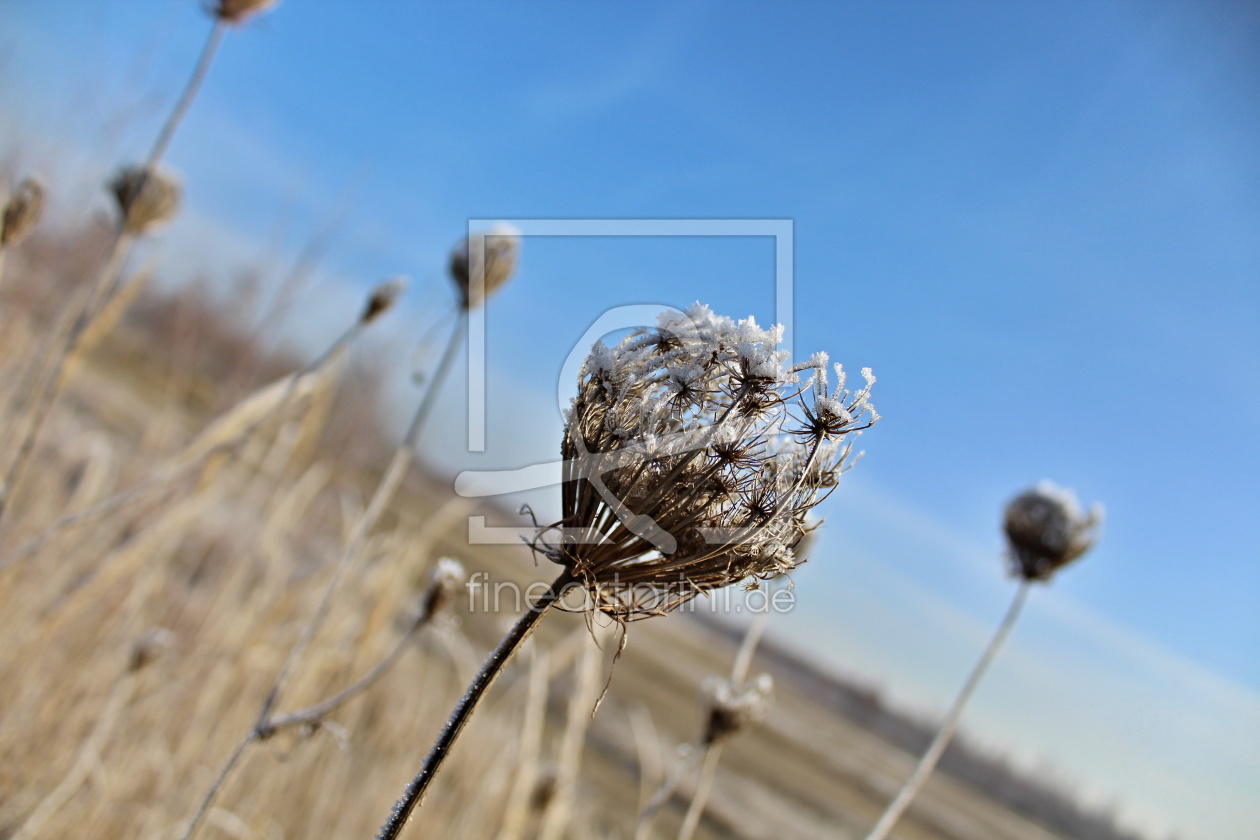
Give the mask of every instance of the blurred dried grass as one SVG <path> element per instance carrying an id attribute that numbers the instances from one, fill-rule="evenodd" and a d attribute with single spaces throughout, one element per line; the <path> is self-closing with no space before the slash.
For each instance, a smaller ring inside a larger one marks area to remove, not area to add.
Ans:
<path id="1" fill-rule="evenodd" d="M 357 375 L 330 380 L 251 430 L 245 442 L 135 504 L 55 533 L 33 554 L 0 573 L 0 837 L 175 838 L 238 739 L 250 726 L 284 656 L 300 633 L 392 448 L 375 413 L 377 378 Z M 697 689 L 707 675 L 728 672 L 735 641 L 705 625 L 680 617 L 636 627 L 607 700 L 593 721 L 588 712 L 604 681 L 615 644 L 594 645 L 580 616 L 554 615 L 492 693 L 411 829 L 416 837 L 505 838 L 629 838 L 642 803 L 704 720 Z M 214 417 L 251 415 L 239 398 L 301 367 L 295 359 L 267 350 L 195 285 L 169 297 L 136 288 L 137 302 L 100 343 L 52 416 L 0 541 L 0 556 L 63 516 L 145 480 L 194 442 Z M 250 753 L 219 797 L 201 835 L 241 838 L 371 837 L 508 615 L 469 612 L 464 598 L 458 624 L 426 629 L 385 680 L 337 711 L 316 731 L 287 730 Z M 907 752 L 838 713 L 837 685 L 779 655 L 762 662 L 781 680 L 778 701 L 765 723 L 729 743 L 698 837 L 855 837 L 871 823 L 912 762 Z M 414 471 L 368 541 L 367 561 L 343 591 L 279 713 L 310 705 L 350 685 L 395 645 L 437 557 L 449 553 L 498 580 L 534 581 L 542 577 L 523 547 L 469 546 L 464 536 L 467 503 L 421 471 Z M 106 236 L 70 237 L 37 233 L 12 255 L 0 302 L 0 428 L 23 384 L 21 371 L 62 302 L 104 257 Z M 1057 836 L 1118 837 L 1104 832 L 1055 833 L 962 781 L 938 776 L 898 830 L 899 837 L 1044 840 Z M 659 838 L 676 833 L 692 792 L 684 784 L 656 822 Z M 889 716 L 875 700 L 867 727 L 891 727 L 913 751 L 913 725 Z"/>

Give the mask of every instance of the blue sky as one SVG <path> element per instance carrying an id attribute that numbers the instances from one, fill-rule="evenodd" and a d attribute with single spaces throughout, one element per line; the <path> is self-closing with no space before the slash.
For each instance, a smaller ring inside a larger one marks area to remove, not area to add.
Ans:
<path id="1" fill-rule="evenodd" d="M 875 369 L 881 422 L 863 441 L 868 453 L 834 499 L 817 559 L 797 575 L 801 606 L 780 632 L 805 629 L 820 653 L 925 712 L 941 706 L 1001 613 L 1010 585 L 1000 573 L 999 509 L 1020 488 L 1048 477 L 1108 506 L 1100 546 L 1034 598 L 1013 642 L 967 719 L 969 728 L 1035 763 L 1045 760 L 1101 798 L 1118 797 L 1133 820 L 1193 837 L 1243 837 L 1260 819 L 1260 641 L 1260 442 L 1260 10 L 1249 2 L 489 3 L 284 0 L 274 12 L 231 34 L 168 158 L 186 180 L 189 211 L 153 249 L 185 272 L 223 278 L 261 262 L 275 270 L 312 235 L 326 236 L 322 294 L 290 327 L 300 338 L 329 333 L 351 304 L 347 290 L 402 271 L 415 277 L 414 322 L 445 306 L 444 254 L 470 218 L 786 218 L 794 221 L 795 349 Z M 62 217 L 77 221 L 108 206 L 91 188 L 116 161 L 140 159 L 208 27 L 195 2 L 8 0 L 0 5 L 0 103 L 8 156 L 59 186 Z M 552 458 L 558 447 L 557 372 L 577 337 L 609 306 L 704 301 L 721 313 L 773 321 L 773 245 L 769 239 L 528 239 L 519 276 L 489 307 L 490 429 L 487 454 L 457 457 L 460 417 L 434 430 L 446 467 L 523 465 Z M 1047 703 L 1037 726 L 1019 714 L 1027 703 Z M 1064 702 L 1048 704 L 1044 682 L 1053 678 Z"/>

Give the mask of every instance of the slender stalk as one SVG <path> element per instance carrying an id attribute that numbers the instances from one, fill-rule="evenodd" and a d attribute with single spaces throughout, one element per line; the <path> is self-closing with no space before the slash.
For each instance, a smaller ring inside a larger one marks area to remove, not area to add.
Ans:
<path id="1" fill-rule="evenodd" d="M 251 744 L 260 738 L 256 730 L 251 730 L 237 745 L 199 804 L 198 808 L 180 836 L 179 840 L 189 840 L 208 812 L 218 793 L 235 767 L 243 756 L 246 750 Z"/>
<path id="2" fill-rule="evenodd" d="M 678 835 L 678 840 L 690 840 L 699 823 L 707 803 L 722 751 L 722 742 L 708 743 L 694 793 Z M 768 624 L 770 612 L 768 596 L 766 608 L 755 615 L 746 632 L 732 667 L 731 686 L 740 686 L 745 683 L 757 648 Z"/>
<path id="3" fill-rule="evenodd" d="M 455 356 L 466 322 L 462 317 L 452 332 L 448 345 L 426 390 L 401 444 L 396 450 L 367 507 L 359 518 L 334 572 L 301 634 L 283 663 L 262 703 L 250 732 L 234 752 L 197 813 L 186 828 L 181 840 L 188 840 L 239 758 L 239 754 L 251 743 L 268 739 L 281 724 L 287 726 L 313 722 L 364 690 L 386 672 L 401 649 L 401 643 L 389 657 L 363 680 L 323 703 L 292 715 L 274 716 L 273 712 L 290 677 L 302 660 L 327 616 L 334 598 L 349 572 L 357 562 L 369 535 L 394 497 L 415 457 L 415 450 L 423 425 Z"/>
<path id="4" fill-rule="evenodd" d="M 134 236 L 126 231 L 126 218 L 120 222 L 108 259 L 91 286 L 82 307 L 73 318 L 57 351 L 37 385 L 17 452 L 0 485 L 0 523 L 2 523 L 8 500 L 21 477 L 49 412 L 65 384 L 67 366 L 79 349 L 79 344 L 92 319 L 102 310 L 118 289 L 117 278 L 135 240 Z M 205 77 L 226 29 L 226 22 L 217 18 L 192 73 L 180 97 L 161 128 L 148 157 L 144 171 L 146 177 L 161 160 L 177 128 L 182 121 Z M 137 191 L 142 191 L 145 185 L 142 180 Z M 75 306 L 66 311 L 75 312 Z"/>
<path id="5" fill-rule="evenodd" d="M 711 743 L 706 749 L 704 760 L 697 783 L 696 789 L 683 822 L 679 831 L 678 840 L 690 840 L 694 833 L 705 809 L 722 750 L 722 742 Z"/>
<path id="6" fill-rule="evenodd" d="M 451 714 L 438 739 L 427 755 L 418 773 L 407 786 L 386 822 L 376 836 L 376 840 L 396 840 L 413 811 L 419 806 L 424 795 L 478 704 L 514 653 L 535 628 L 543 617 L 558 601 L 566 588 L 574 579 L 567 570 L 560 574 L 547 590 L 535 599 L 490 655 Z"/>
<path id="7" fill-rule="evenodd" d="M 179 99 L 164 123 L 155 141 L 147 161 L 146 172 L 162 160 L 177 128 L 182 121 L 201 85 L 220 45 L 227 26 L 225 21 L 217 17 L 214 24 L 203 47 L 193 71 Z"/>
<path id="8" fill-rule="evenodd" d="M 298 726 L 317 724 L 334 711 L 369 688 L 383 677 L 394 665 L 405 651 L 420 629 L 427 625 L 434 616 L 425 612 L 410 624 L 408 630 L 396 643 L 390 652 L 357 681 L 331 697 L 305 709 L 272 717 L 259 731 L 260 739 L 266 739 L 281 730 Z"/>
<path id="9" fill-rule="evenodd" d="M 930 776 L 957 728 L 963 710 L 983 675 L 998 653 L 1009 635 L 1022 609 L 1031 585 L 1031 579 L 1022 578 L 1004 618 L 943 719 L 935 737 L 920 759 L 913 772 L 872 830 L 866 835 L 865 840 L 882 840 L 887 837 L 898 820 Z"/>
<path id="10" fill-rule="evenodd" d="M 461 318 L 454 331 L 432 380 L 426 389 L 401 445 L 397 448 L 389 465 L 368 506 L 360 517 L 335 571 L 298 641 L 291 650 L 265 699 L 258 718 L 260 724 L 268 718 L 288 677 L 300 662 L 326 617 L 334 597 L 349 571 L 356 563 L 368 536 L 394 497 L 415 457 L 415 449 L 425 420 L 454 358 L 466 321 Z"/>
<path id="11" fill-rule="evenodd" d="M 76 302 L 63 311 L 63 315 L 53 330 L 53 355 L 36 376 L 32 389 L 34 394 L 16 433 L 20 438 L 18 449 L 0 484 L 0 524 L 13 491 L 20 480 L 47 416 L 65 383 L 67 367 L 76 354 L 81 340 L 90 322 L 90 313 L 99 306 L 104 297 L 103 290 L 110 287 L 129 251 L 133 238 L 120 230 L 114 242 L 106 262 L 88 290 L 75 298 Z"/>

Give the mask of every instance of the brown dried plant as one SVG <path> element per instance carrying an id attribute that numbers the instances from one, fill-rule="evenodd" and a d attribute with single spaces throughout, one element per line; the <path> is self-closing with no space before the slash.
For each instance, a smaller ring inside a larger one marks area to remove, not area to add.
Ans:
<path id="1" fill-rule="evenodd" d="M 704 591 L 782 574 L 799 563 L 794 551 L 806 529 L 806 515 L 832 491 L 851 451 L 847 437 L 861 433 L 879 418 L 869 400 L 874 377 L 864 369 L 865 388 L 846 391 L 844 370 L 837 365 L 838 386 L 830 390 L 825 353 L 793 367 L 780 347 L 782 328 L 762 329 L 752 319 L 736 322 L 697 304 L 686 311 L 663 314 L 656 328 L 638 329 L 612 349 L 597 341 L 580 373 L 577 396 L 568 412 L 562 446 L 564 478 L 561 521 L 539 529 L 530 547 L 563 568 L 556 580 L 533 603 L 490 655 L 379 834 L 378 840 L 397 838 L 489 685 L 545 613 L 575 591 L 582 602 L 561 607 L 601 612 L 623 622 L 669 612 Z"/>

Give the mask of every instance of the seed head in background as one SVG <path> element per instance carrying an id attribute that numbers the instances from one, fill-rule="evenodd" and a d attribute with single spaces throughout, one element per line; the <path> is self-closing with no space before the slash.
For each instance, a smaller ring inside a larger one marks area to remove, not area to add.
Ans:
<path id="1" fill-rule="evenodd" d="M 562 520 L 539 530 L 530 545 L 566 570 L 586 590 L 590 607 L 624 621 L 668 612 L 701 592 L 777 576 L 797 566 L 808 513 L 831 492 L 852 451 L 850 440 L 879 419 L 869 399 L 874 377 L 864 369 L 865 387 L 849 392 L 843 368 L 835 365 L 839 385 L 829 391 L 826 353 L 793 367 L 779 346 L 783 328 L 762 329 L 751 319 L 735 322 L 698 303 L 683 313 L 663 313 L 656 328 L 639 328 L 612 349 L 597 341 L 585 362 L 567 419 L 563 442 Z"/>
<path id="2" fill-rule="evenodd" d="M 382 282 L 375 287 L 370 296 L 360 317 L 360 323 L 365 325 L 372 322 L 392 308 L 407 288 L 407 279 L 401 276 L 397 276 Z"/>
<path id="3" fill-rule="evenodd" d="M 17 245 L 27 236 L 39 221 L 43 214 L 45 206 L 45 188 L 39 177 L 31 176 L 23 180 L 4 206 L 2 219 L 0 219 L 0 247 L 6 248 Z"/>
<path id="4" fill-rule="evenodd" d="M 280 0 L 218 0 L 212 6 L 210 10 L 215 17 L 222 21 L 235 24 L 243 23 L 247 18 L 264 11 L 277 4 Z"/>
<path id="5" fill-rule="evenodd" d="M 1059 569 L 1084 554 L 1096 541 L 1103 516 L 1103 506 L 1095 504 L 1088 513 L 1083 511 L 1075 494 L 1048 481 L 1042 481 L 1038 485 L 1019 494 L 1006 507 L 1004 518 L 1004 531 L 1009 543 L 1008 552 L 1013 573 L 1028 580 L 1047 580 Z"/>
<path id="6" fill-rule="evenodd" d="M 517 267 L 521 241 L 520 231 L 512 225 L 500 222 L 484 233 L 473 233 L 461 240 L 452 251 L 449 264 L 450 273 L 460 295 L 460 306 L 466 310 L 480 305 L 493 293 L 508 282 Z"/>
<path id="7" fill-rule="evenodd" d="M 762 673 L 752 680 L 742 684 L 719 678 L 713 678 L 707 681 L 704 687 L 704 695 L 708 711 L 708 715 L 703 744 L 707 746 L 722 740 L 746 727 L 759 723 L 766 715 L 772 703 L 773 681 L 770 675 Z"/>
<path id="8" fill-rule="evenodd" d="M 130 235 L 143 235 L 152 232 L 171 220 L 179 211 L 182 190 L 178 179 L 170 172 L 138 166 L 123 167 L 107 185 L 114 196 L 120 211 L 122 229 Z"/>

